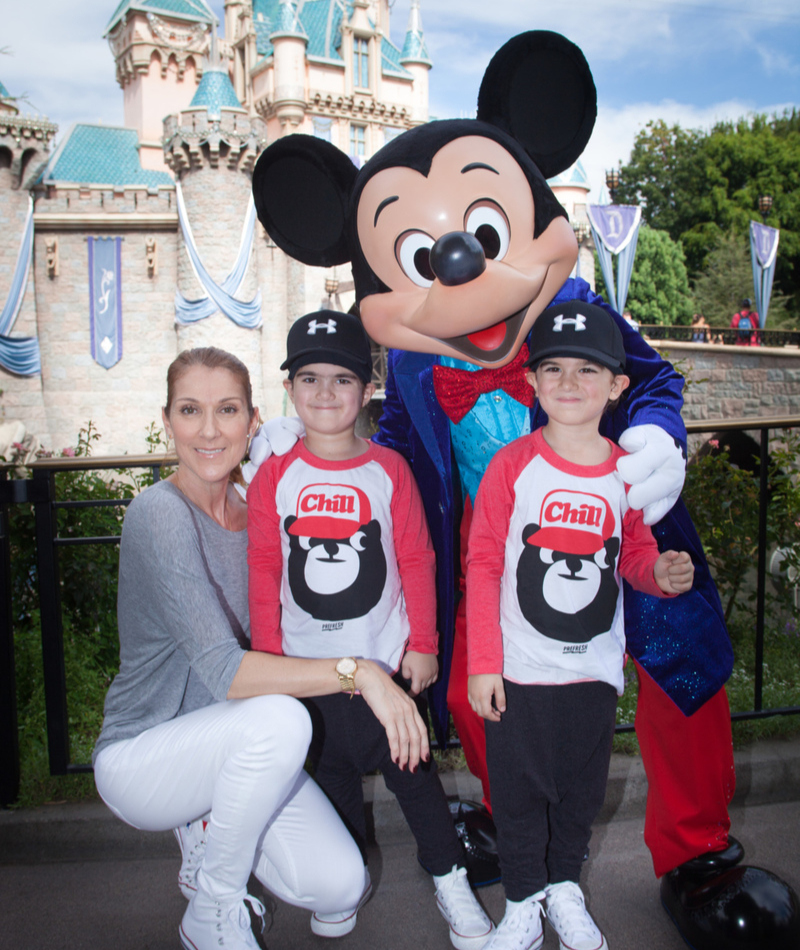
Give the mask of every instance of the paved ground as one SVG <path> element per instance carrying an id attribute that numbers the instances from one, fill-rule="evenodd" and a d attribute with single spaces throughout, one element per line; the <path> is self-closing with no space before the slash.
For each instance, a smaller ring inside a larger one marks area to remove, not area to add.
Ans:
<path id="1" fill-rule="evenodd" d="M 178 850 L 171 834 L 141 834 L 112 818 L 101 804 L 55 806 L 30 812 L 0 813 L 0 948 L 11 950 L 178 950 L 177 929 L 185 904 L 177 888 Z M 612 950 L 681 950 L 684 946 L 660 906 L 657 886 L 642 835 L 643 784 L 638 759 L 616 759 L 602 819 L 596 826 L 584 882 L 589 904 Z M 436 908 L 431 880 L 416 863 L 414 842 L 381 784 L 368 779 L 377 841 L 370 853 L 370 867 L 375 887 L 374 896 L 361 912 L 356 930 L 337 944 L 340 950 L 448 949 L 447 929 Z M 744 845 L 749 863 L 770 868 L 800 892 L 800 743 L 767 743 L 737 757 L 740 790 L 732 814 L 735 833 Z M 309 932 L 308 913 L 274 902 L 271 928 L 264 936 L 266 950 L 320 950 L 326 943 Z M 505 898 L 500 885 L 479 891 L 481 901 L 495 921 L 501 919 Z M 446 775 L 448 790 L 466 797 L 475 792 L 474 780 L 466 774 Z M 558 941 L 548 933 L 544 950 L 556 950 Z"/>

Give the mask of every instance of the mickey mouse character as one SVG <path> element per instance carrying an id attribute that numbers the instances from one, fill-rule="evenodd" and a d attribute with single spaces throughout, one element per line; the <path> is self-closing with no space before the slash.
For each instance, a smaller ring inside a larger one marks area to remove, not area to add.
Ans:
<path id="1" fill-rule="evenodd" d="M 440 120 L 409 130 L 384 146 L 360 171 L 332 144 L 309 136 L 289 135 L 265 149 L 254 172 L 254 197 L 260 220 L 276 244 L 297 260 L 320 267 L 352 263 L 357 302 L 364 325 L 374 340 L 390 348 L 384 410 L 376 441 L 399 450 L 410 461 L 421 490 L 437 556 L 438 628 L 442 632 L 440 681 L 431 698 L 434 727 L 444 741 L 449 703 L 471 770 L 482 779 L 485 804 L 490 807 L 482 723 L 467 705 L 462 574 L 473 499 L 488 462 L 497 449 L 545 421 L 523 378 L 527 336 L 539 314 L 553 304 L 578 299 L 606 307 L 621 328 L 631 385 L 624 402 L 606 418 L 602 431 L 630 453 L 620 464 L 632 507 L 641 508 L 662 549 L 689 550 L 696 568 L 694 590 L 675 601 L 661 601 L 626 589 L 626 638 L 640 677 L 637 730 L 649 783 L 645 836 L 661 884 L 662 901 L 682 934 L 698 950 L 731 946 L 795 947 L 800 936 L 800 912 L 794 892 L 768 873 L 738 866 L 743 849 L 727 832 L 734 777 L 729 708 L 723 686 L 732 669 L 732 653 L 719 601 L 698 538 L 679 496 L 685 473 L 685 429 L 680 416 L 683 379 L 580 279 L 568 279 L 577 257 L 577 244 L 566 214 L 545 182 L 578 159 L 591 134 L 596 115 L 596 90 L 582 51 L 559 34 L 535 30 L 512 38 L 492 59 L 480 87 L 476 120 Z M 759 901 L 739 898 L 752 885 L 763 890 Z"/>

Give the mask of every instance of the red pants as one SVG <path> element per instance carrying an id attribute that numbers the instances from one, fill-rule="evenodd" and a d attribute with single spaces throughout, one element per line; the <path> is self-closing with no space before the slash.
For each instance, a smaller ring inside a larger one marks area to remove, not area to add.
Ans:
<path id="1" fill-rule="evenodd" d="M 685 861 L 705 853 L 726 848 L 730 823 L 728 807 L 734 792 L 735 780 L 729 707 L 724 687 L 690 718 L 685 715 L 638 664 L 639 694 L 635 725 L 648 782 L 644 838 L 652 856 L 655 874 L 659 877 Z M 461 741 L 469 769 L 482 783 L 484 805 L 491 810 L 483 720 L 472 711 L 467 697 L 466 632 L 465 600 L 462 595 L 457 612 L 453 655 L 448 690 L 448 705 Z M 465 527 L 462 522 L 462 561 L 466 553 Z M 468 532 L 471 510 L 466 510 L 464 520 Z M 464 567 L 462 563 L 461 583 L 463 588 Z"/>

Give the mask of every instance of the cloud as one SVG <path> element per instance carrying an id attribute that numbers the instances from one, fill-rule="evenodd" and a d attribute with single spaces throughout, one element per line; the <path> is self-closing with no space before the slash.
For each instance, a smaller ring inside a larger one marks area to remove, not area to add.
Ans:
<path id="1" fill-rule="evenodd" d="M 628 161 L 637 133 L 643 129 L 649 121 L 662 119 L 670 126 L 677 124 L 686 129 L 710 130 L 717 122 L 732 121 L 752 114 L 756 111 L 768 114 L 781 113 L 787 108 L 792 108 L 790 103 L 779 103 L 762 109 L 754 110 L 751 104 L 737 100 L 718 103 L 706 108 L 699 108 L 689 104 L 665 100 L 659 103 L 645 102 L 633 103 L 619 109 L 600 107 L 594 131 L 581 160 L 592 188 L 589 201 L 596 202 L 600 200 L 605 178 L 605 171 Z"/>

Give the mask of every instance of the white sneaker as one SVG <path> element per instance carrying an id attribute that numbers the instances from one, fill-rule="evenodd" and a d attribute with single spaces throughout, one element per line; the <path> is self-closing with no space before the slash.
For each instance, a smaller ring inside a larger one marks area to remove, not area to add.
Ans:
<path id="1" fill-rule="evenodd" d="M 455 865 L 449 874 L 434 877 L 436 888 L 437 905 L 441 914 L 449 924 L 451 944 L 458 950 L 481 950 L 494 931 L 494 926 L 479 904 L 468 883 L 466 869 Z"/>
<path id="2" fill-rule="evenodd" d="M 198 870 L 202 863 L 206 845 L 206 833 L 207 821 L 201 818 L 180 826 L 172 830 L 181 848 L 182 862 L 178 878 L 179 887 L 183 895 L 187 900 L 191 900 L 197 889 L 196 878 Z"/>
<path id="3" fill-rule="evenodd" d="M 365 889 L 358 904 L 354 909 L 326 914 L 313 913 L 311 919 L 311 929 L 313 933 L 322 937 L 335 938 L 343 936 L 351 932 L 356 926 L 358 912 L 371 896 L 372 888 L 369 871 L 365 868 Z"/>
<path id="4" fill-rule="evenodd" d="M 606 950 L 607 943 L 603 935 L 586 909 L 584 896 L 579 884 L 569 881 L 546 886 L 545 890 L 546 898 L 546 915 L 549 922 L 558 935 L 560 950 Z"/>
<path id="5" fill-rule="evenodd" d="M 187 950 L 260 950 L 252 932 L 250 918 L 245 902 L 249 903 L 261 919 L 266 910 L 260 901 L 248 894 L 242 900 L 225 903 L 214 900 L 201 891 L 197 891 L 191 900 L 184 914 L 179 933 L 183 947 Z"/>
<path id="6" fill-rule="evenodd" d="M 544 940 L 542 920 L 542 906 L 541 902 L 545 892 L 540 892 L 520 902 L 507 901 L 505 914 L 492 939 L 485 945 L 484 950 L 540 950 Z"/>

